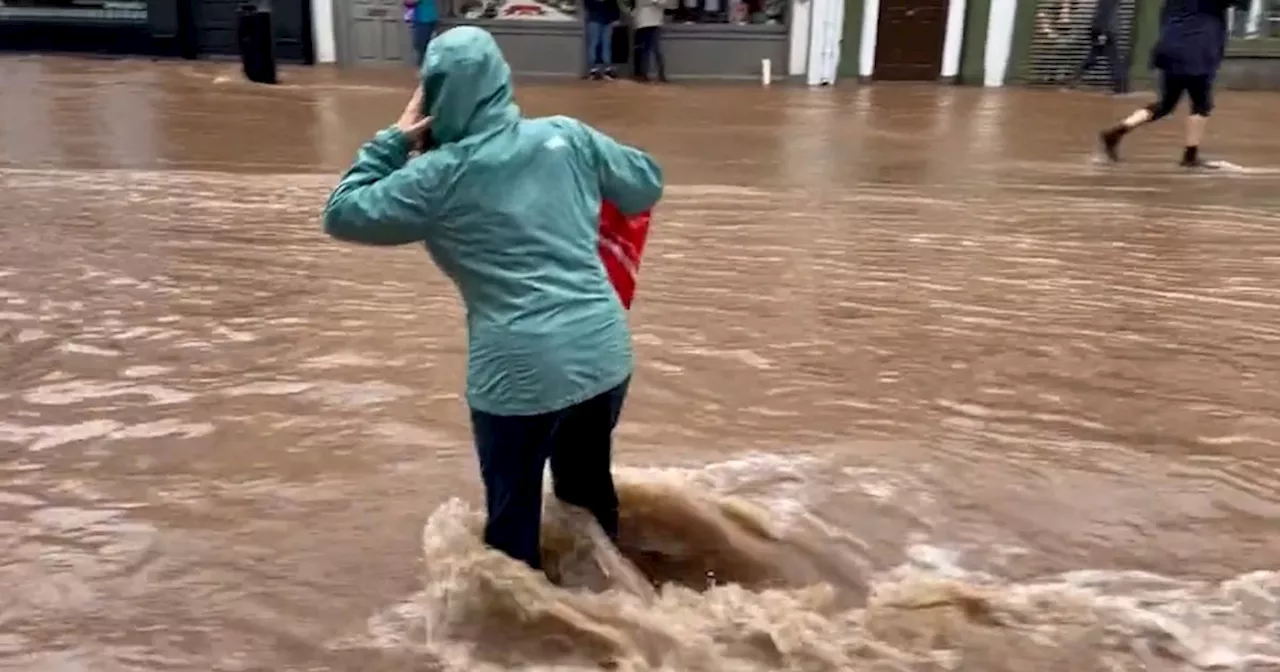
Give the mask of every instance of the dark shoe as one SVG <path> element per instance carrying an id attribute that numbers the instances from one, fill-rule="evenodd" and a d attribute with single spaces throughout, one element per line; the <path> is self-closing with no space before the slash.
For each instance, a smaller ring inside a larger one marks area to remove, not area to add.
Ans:
<path id="1" fill-rule="evenodd" d="M 1193 159 L 1184 158 L 1179 162 L 1180 167 L 1190 170 L 1210 170 L 1208 171 L 1218 170 L 1222 167 L 1219 163 L 1207 160 L 1198 157 Z"/>
<path id="2" fill-rule="evenodd" d="M 1118 147 L 1123 135 L 1123 130 L 1118 128 L 1100 132 L 1099 137 L 1105 155 L 1108 160 L 1112 162 L 1119 162 Z"/>
<path id="3" fill-rule="evenodd" d="M 604 70 L 603 79 L 611 81 L 616 81 L 617 77 L 615 71 L 611 68 Z"/>
<path id="4" fill-rule="evenodd" d="M 602 75 L 600 71 L 593 69 L 583 77 L 587 80 L 598 81 L 602 79 Z"/>

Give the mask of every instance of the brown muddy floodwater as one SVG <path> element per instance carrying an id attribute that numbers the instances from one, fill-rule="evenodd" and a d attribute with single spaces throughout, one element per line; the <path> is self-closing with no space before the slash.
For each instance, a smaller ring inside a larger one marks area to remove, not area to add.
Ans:
<path id="1" fill-rule="evenodd" d="M 1217 175 L 1179 173 L 1176 122 L 1134 138 L 1119 169 L 1092 164 L 1092 132 L 1143 100 L 1049 91 L 890 86 L 825 90 L 528 82 L 519 95 L 529 114 L 573 114 L 657 154 L 671 182 L 653 234 L 633 318 L 640 363 L 619 441 L 625 558 L 599 547 L 571 514 L 549 518 L 549 550 L 572 588 L 556 588 L 481 548 L 475 536 L 479 487 L 462 400 L 463 322 L 453 291 L 419 249 L 363 249 L 327 240 L 317 222 L 325 196 L 361 141 L 394 118 L 409 93 L 409 73 L 299 72 L 277 89 L 241 84 L 232 66 L 22 57 L 0 59 L 0 671 L 131 672 L 608 669 L 706 672 L 916 670 L 1059 672 L 1207 669 L 1280 670 L 1280 142 L 1277 95 L 1223 93 L 1206 151 L 1244 167 Z M 633 574 L 628 558 L 665 586 L 655 592 Z"/>

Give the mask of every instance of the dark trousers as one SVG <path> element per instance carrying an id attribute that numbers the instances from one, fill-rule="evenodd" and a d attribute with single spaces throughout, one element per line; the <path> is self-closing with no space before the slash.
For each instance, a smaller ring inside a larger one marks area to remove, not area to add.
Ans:
<path id="1" fill-rule="evenodd" d="M 1162 118 L 1173 112 L 1184 94 L 1190 99 L 1191 115 L 1209 116 L 1213 108 L 1213 77 L 1208 75 L 1182 75 L 1162 73 L 1160 77 L 1159 99 L 1146 108 L 1152 113 L 1152 122 Z"/>
<path id="2" fill-rule="evenodd" d="M 588 20 L 586 26 L 587 65 L 592 72 L 599 72 L 605 70 L 611 70 L 613 57 L 612 46 L 613 29 L 611 23 Z"/>
<path id="3" fill-rule="evenodd" d="M 416 58 L 415 66 L 420 70 L 425 55 L 426 49 L 433 37 L 437 26 L 437 22 L 412 22 L 411 29 L 412 44 Z"/>
<path id="4" fill-rule="evenodd" d="M 1086 72 L 1096 66 L 1100 59 L 1106 59 L 1110 73 L 1113 91 L 1117 93 L 1126 93 L 1128 89 L 1128 72 L 1127 60 L 1122 53 L 1111 30 L 1092 32 L 1090 36 L 1091 43 L 1089 52 L 1078 68 L 1073 77 L 1074 82 L 1080 80 Z"/>
<path id="5" fill-rule="evenodd" d="M 471 420 L 486 496 L 487 520 L 484 531 L 484 543 L 536 569 L 541 569 L 540 535 L 544 465 L 550 460 L 554 495 L 562 501 L 590 511 L 610 538 L 616 540 L 618 525 L 618 500 L 611 472 L 612 435 L 625 401 L 629 380 L 606 392 L 566 409 L 534 416 L 498 416 L 472 410 Z"/>
<path id="6" fill-rule="evenodd" d="M 643 80 L 648 78 L 649 65 L 651 60 L 656 64 L 658 79 L 666 80 L 665 62 L 661 44 L 661 26 L 651 26 L 636 29 L 635 34 L 634 67 L 636 77 Z"/>

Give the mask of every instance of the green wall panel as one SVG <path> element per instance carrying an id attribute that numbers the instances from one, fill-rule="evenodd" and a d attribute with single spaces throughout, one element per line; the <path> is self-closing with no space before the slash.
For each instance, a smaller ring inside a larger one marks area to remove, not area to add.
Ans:
<path id="1" fill-rule="evenodd" d="M 837 68 L 837 77 L 857 78 L 859 74 L 859 60 L 861 36 L 864 7 L 864 0 L 845 0 L 844 19 L 839 62 Z"/>
<path id="2" fill-rule="evenodd" d="M 988 24 L 991 8 L 991 0 L 968 0 L 965 12 L 964 33 L 958 82 L 962 84 L 983 85 L 985 67 L 984 63 Z"/>

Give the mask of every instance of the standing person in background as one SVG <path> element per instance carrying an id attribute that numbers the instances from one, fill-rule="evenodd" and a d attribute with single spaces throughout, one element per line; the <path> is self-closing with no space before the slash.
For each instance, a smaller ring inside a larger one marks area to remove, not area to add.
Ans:
<path id="1" fill-rule="evenodd" d="M 464 305 L 467 334 L 467 400 L 488 513 L 483 540 L 490 546 L 534 568 L 541 568 L 540 541 L 544 467 L 549 460 L 556 498 L 590 511 L 611 540 L 617 537 L 619 504 L 611 472 L 612 440 L 634 367 L 631 334 L 625 310 L 605 271 L 598 248 L 602 203 L 608 201 L 625 217 L 650 211 L 663 195 L 662 170 L 648 153 L 623 145 L 579 120 L 566 117 L 525 118 L 515 102 L 510 68 L 493 37 L 481 28 L 464 25 L 447 31 L 431 42 L 420 71 L 420 85 L 397 121 L 366 143 L 329 198 L 323 217 L 325 231 L 335 239 L 380 246 L 424 244 L 431 258 L 456 287 Z"/>
<path id="2" fill-rule="evenodd" d="M 665 58 L 662 51 L 661 40 L 662 28 L 665 18 L 665 12 L 670 0 L 636 0 L 632 16 L 635 27 L 635 40 L 634 59 L 635 75 L 638 80 L 646 82 L 650 80 L 648 73 L 651 59 L 656 65 L 658 81 L 666 82 Z"/>
<path id="3" fill-rule="evenodd" d="M 1077 86 L 1086 72 L 1096 65 L 1100 58 L 1105 58 L 1110 70 L 1113 92 L 1119 95 L 1128 92 L 1127 58 L 1122 54 L 1116 39 L 1115 24 L 1119 0 L 1097 0 L 1090 28 L 1090 48 L 1086 57 L 1079 65 L 1068 82 L 1068 86 Z"/>
<path id="4" fill-rule="evenodd" d="M 439 19 L 437 4 L 437 0 L 405 0 L 404 5 L 406 9 L 405 20 L 410 24 L 412 45 L 415 53 L 415 69 L 420 68 L 428 46 L 437 28 Z"/>
<path id="5" fill-rule="evenodd" d="M 587 60 L 589 70 L 586 77 L 593 80 L 607 79 L 612 80 L 617 78 L 613 66 L 612 39 L 613 28 L 622 17 L 617 0 L 585 0 Z"/>
<path id="6" fill-rule="evenodd" d="M 1161 29 L 1159 39 L 1152 52 L 1152 68 L 1160 71 L 1158 100 L 1134 112 L 1119 124 L 1102 132 L 1100 138 L 1106 156 L 1113 162 L 1119 160 L 1118 149 L 1121 140 L 1135 129 L 1163 118 L 1173 112 L 1184 93 L 1190 100 L 1191 109 L 1186 123 L 1185 146 L 1180 165 L 1187 168 L 1218 168 L 1218 164 L 1204 160 L 1199 153 L 1208 118 L 1213 108 L 1213 83 L 1224 56 L 1227 36 L 1226 11 L 1246 0 L 1165 0 L 1161 15 Z"/>

